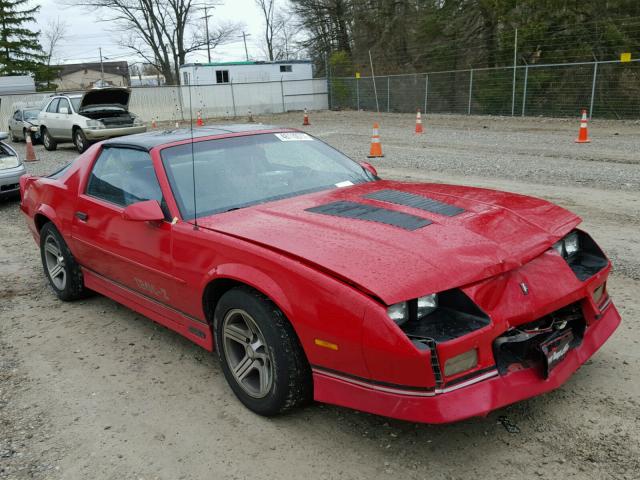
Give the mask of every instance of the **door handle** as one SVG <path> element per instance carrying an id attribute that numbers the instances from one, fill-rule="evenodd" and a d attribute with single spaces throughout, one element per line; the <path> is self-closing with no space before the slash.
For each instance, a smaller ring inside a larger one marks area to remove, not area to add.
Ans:
<path id="1" fill-rule="evenodd" d="M 76 213 L 75 211 L 75 216 L 80 220 L 84 222 L 85 222 L 88 220 L 88 216 L 85 212 L 77 211 Z"/>

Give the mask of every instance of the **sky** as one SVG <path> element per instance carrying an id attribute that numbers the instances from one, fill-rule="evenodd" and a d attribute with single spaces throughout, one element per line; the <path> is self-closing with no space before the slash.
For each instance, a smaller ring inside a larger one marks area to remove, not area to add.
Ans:
<path id="1" fill-rule="evenodd" d="M 59 0 L 39 0 L 41 8 L 37 18 L 38 24 L 36 28 L 42 31 L 49 22 L 58 18 L 64 20 L 68 25 L 67 36 L 59 45 L 54 56 L 55 63 L 74 63 L 99 61 L 99 49 L 101 46 L 104 60 L 126 60 L 131 62 L 140 61 L 130 51 L 118 44 L 119 33 L 112 31 L 108 22 L 100 21 L 101 14 L 85 10 L 79 7 L 68 7 Z M 261 14 L 253 0 L 216 0 L 209 2 L 220 4 L 213 11 L 214 20 L 238 22 L 246 26 L 248 54 L 253 59 L 263 59 L 260 41 L 263 22 Z M 212 61 L 232 61 L 245 59 L 245 52 L 242 37 L 238 36 L 237 42 L 216 48 L 212 53 Z M 188 62 L 207 61 L 206 50 L 186 58 Z"/>

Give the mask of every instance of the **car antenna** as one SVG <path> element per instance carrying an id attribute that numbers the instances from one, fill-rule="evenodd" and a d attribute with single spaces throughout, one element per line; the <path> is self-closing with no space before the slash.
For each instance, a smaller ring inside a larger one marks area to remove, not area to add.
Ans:
<path id="1" fill-rule="evenodd" d="M 192 165 L 192 171 L 193 193 L 194 215 L 194 230 L 198 230 L 197 213 L 196 188 L 195 164 L 194 143 L 193 119 L 191 85 L 191 82 L 189 82 L 188 87 L 189 96 L 190 132 L 191 141 L 190 142 L 191 147 Z"/>

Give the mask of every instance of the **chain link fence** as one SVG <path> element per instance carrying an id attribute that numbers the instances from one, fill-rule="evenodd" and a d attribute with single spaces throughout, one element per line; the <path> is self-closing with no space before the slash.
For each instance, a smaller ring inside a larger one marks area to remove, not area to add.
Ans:
<path id="1" fill-rule="evenodd" d="M 159 121 L 183 121 L 196 118 L 198 110 L 204 118 L 225 117 L 246 117 L 249 110 L 255 115 L 277 113 L 307 109 L 315 110 L 326 110 L 328 106 L 327 80 L 319 79 L 273 81 L 249 83 L 234 83 L 207 85 L 144 87 L 132 88 L 129 106 L 130 111 L 141 117 L 144 122 Z M 42 107 L 52 95 L 60 92 L 0 96 L 0 131 L 6 128 L 8 120 L 18 106 L 28 105 Z M 84 92 L 65 92 L 81 94 Z"/>
<path id="2" fill-rule="evenodd" d="M 583 108 L 587 109 L 591 117 L 626 119 L 640 119 L 640 60 L 630 62 L 610 61 L 563 64 L 531 65 L 512 67 L 470 69 L 462 70 L 386 76 L 356 78 L 330 78 L 330 108 L 335 109 L 377 110 L 389 112 L 415 112 L 418 108 L 427 113 L 436 113 L 564 117 L 576 115 Z"/>

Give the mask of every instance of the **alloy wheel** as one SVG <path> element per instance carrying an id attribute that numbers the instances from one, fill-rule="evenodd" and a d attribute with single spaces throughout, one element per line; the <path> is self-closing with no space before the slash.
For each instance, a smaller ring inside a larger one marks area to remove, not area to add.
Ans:
<path id="1" fill-rule="evenodd" d="M 49 235 L 45 241 L 45 259 L 47 270 L 52 282 L 57 289 L 64 290 L 65 286 L 66 286 L 67 274 L 65 262 L 60 246 L 57 240 L 53 235 Z"/>
<path id="2" fill-rule="evenodd" d="M 224 316 L 223 325 L 224 354 L 232 374 L 239 386 L 249 395 L 254 398 L 264 398 L 271 389 L 273 381 L 273 362 L 263 335 L 255 321 L 247 312 L 241 309 L 232 309 Z"/>

